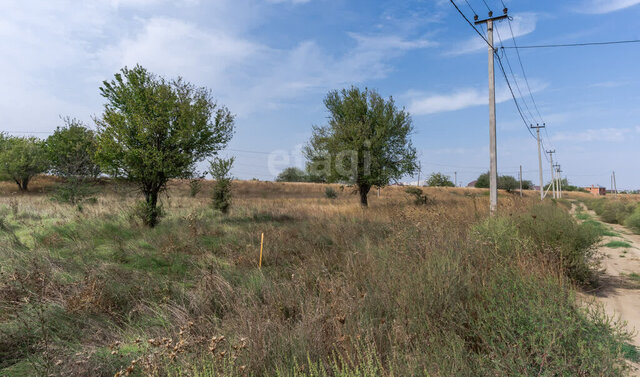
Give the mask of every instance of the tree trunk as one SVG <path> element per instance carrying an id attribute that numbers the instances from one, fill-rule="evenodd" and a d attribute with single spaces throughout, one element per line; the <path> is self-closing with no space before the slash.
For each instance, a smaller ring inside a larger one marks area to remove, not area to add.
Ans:
<path id="1" fill-rule="evenodd" d="M 363 207 L 368 207 L 368 198 L 367 196 L 371 188 L 371 185 L 364 184 L 360 184 L 358 187 L 360 196 L 360 202 Z"/>
<path id="2" fill-rule="evenodd" d="M 145 216 L 143 220 L 146 225 L 153 228 L 158 224 L 158 219 L 159 215 L 157 207 L 158 196 L 159 190 L 152 189 L 148 192 L 144 192 L 146 205 L 145 211 L 146 210 Z"/>
<path id="3" fill-rule="evenodd" d="M 26 178 L 21 179 L 23 180 L 15 179 L 15 181 L 19 188 L 19 191 L 25 192 L 28 191 L 28 186 L 29 180 L 30 179 Z"/>

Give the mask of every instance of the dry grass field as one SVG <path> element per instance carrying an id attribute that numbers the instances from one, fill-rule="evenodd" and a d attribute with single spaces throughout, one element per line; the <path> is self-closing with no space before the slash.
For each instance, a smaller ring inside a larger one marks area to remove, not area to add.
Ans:
<path id="1" fill-rule="evenodd" d="M 601 234 L 590 224 L 579 224 L 568 214 L 566 201 L 539 203 L 537 193 L 500 193 L 500 215 L 489 219 L 487 190 L 461 188 L 424 190 L 429 199 L 426 205 L 417 205 L 402 187 L 388 187 L 370 194 L 370 208 L 362 209 L 349 187 L 331 185 L 338 193 L 336 200 L 324 197 L 327 185 L 237 181 L 233 183 L 234 202 L 228 216 L 213 212 L 210 203 L 211 182 L 206 182 L 197 197 L 190 197 L 187 182 L 172 181 L 162 199 L 164 217 L 155 229 L 143 227 L 132 209 L 138 197 L 133 186 L 103 182 L 95 187 L 94 199 L 79 207 L 50 200 L 56 181 L 41 177 L 32 183 L 31 193 L 20 195 L 10 183 L 0 183 L 0 375 L 159 376 L 408 376 L 508 376 L 519 375 L 614 376 L 626 374 L 625 345 L 630 335 L 596 306 L 576 303 L 575 290 L 598 285 L 594 251 Z M 262 268 L 258 266 L 261 233 L 264 237 Z"/>

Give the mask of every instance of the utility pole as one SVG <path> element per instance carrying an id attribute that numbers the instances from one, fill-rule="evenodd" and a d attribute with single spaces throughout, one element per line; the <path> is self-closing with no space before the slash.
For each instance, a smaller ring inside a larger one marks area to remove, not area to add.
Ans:
<path id="1" fill-rule="evenodd" d="M 615 172 L 614 170 L 612 175 L 613 181 L 613 187 L 616 197 L 618 194 L 617 185 Z"/>
<path id="2" fill-rule="evenodd" d="M 550 160 L 551 178 L 551 182 L 553 193 L 553 198 L 556 198 L 556 190 L 555 177 L 553 159 L 553 155 L 555 152 L 555 150 L 551 151 L 550 149 L 549 151 L 545 151 L 550 155 Z"/>
<path id="3" fill-rule="evenodd" d="M 421 170 L 421 162 L 419 162 L 419 166 L 418 179 L 417 184 L 418 188 L 420 186 Z"/>
<path id="4" fill-rule="evenodd" d="M 519 186 L 520 193 L 520 197 L 524 196 L 523 195 L 522 190 L 522 165 L 520 165 L 519 178 L 520 188 Z"/>
<path id="5" fill-rule="evenodd" d="M 561 167 L 559 164 L 555 164 L 557 165 L 553 165 L 556 167 L 556 171 L 557 175 L 556 174 L 557 186 L 557 192 L 558 190 L 557 196 L 558 198 L 562 198 L 562 184 L 561 171 L 562 173 Z"/>
<path id="6" fill-rule="evenodd" d="M 539 168 L 540 191 L 540 197 L 542 201 L 544 199 L 543 176 L 541 149 L 540 128 L 545 128 L 546 124 L 543 123 L 543 125 L 536 124 L 536 126 L 530 125 L 531 129 L 536 129 L 537 135 L 538 152 Z"/>
<path id="7" fill-rule="evenodd" d="M 457 172 L 454 172 L 454 186 L 457 187 Z"/>
<path id="8" fill-rule="evenodd" d="M 478 20 L 477 16 L 474 16 L 475 24 L 486 24 L 487 28 L 488 46 L 488 73 L 489 95 L 490 137 L 490 211 L 491 215 L 495 215 L 497 208 L 498 193 L 497 182 L 497 153 L 496 130 L 496 117 L 495 94 L 494 59 L 495 51 L 493 41 L 493 22 L 508 18 L 507 8 L 505 8 L 502 16 L 493 17 L 493 12 L 488 12 L 488 18 L 483 20 Z"/>

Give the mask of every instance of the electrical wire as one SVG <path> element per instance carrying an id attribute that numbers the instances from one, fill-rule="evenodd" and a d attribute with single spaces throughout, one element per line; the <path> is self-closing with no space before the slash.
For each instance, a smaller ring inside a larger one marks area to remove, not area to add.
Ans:
<path id="1" fill-rule="evenodd" d="M 460 9 L 456 3 L 452 0 L 449 0 L 451 3 L 459 13 L 466 21 L 476 32 L 487 44 L 487 45 L 491 46 L 491 45 L 484 35 L 477 29 Z"/>
<path id="2" fill-rule="evenodd" d="M 525 120 L 526 124 L 530 124 L 533 123 L 534 116 L 529 107 L 521 91 L 520 86 L 512 68 L 510 61 L 507 54 L 503 51 L 503 55 L 515 84 L 516 88 L 529 115 L 531 120 Z M 501 46 L 503 43 L 499 30 L 496 25 L 495 29 Z"/>
<path id="3" fill-rule="evenodd" d="M 640 38 L 635 40 L 626 40 L 616 41 L 596 42 L 574 43 L 558 44 L 536 45 L 514 46 L 512 47 L 506 46 L 502 48 L 509 49 L 523 49 L 546 48 L 573 47 L 590 46 L 608 45 L 621 44 L 636 43 L 640 43 Z"/>

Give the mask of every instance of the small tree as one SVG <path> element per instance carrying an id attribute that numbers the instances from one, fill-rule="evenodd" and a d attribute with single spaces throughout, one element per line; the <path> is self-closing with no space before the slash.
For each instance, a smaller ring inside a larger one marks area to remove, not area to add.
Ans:
<path id="1" fill-rule="evenodd" d="M 46 172 L 48 168 L 48 163 L 43 141 L 33 137 L 6 137 L 3 135 L 0 141 L 0 177 L 5 180 L 12 180 L 17 184 L 20 191 L 28 191 L 28 185 L 32 178 L 37 175 Z"/>
<path id="2" fill-rule="evenodd" d="M 308 182 L 307 174 L 303 170 L 296 167 L 288 167 L 281 172 L 276 178 L 276 182 Z"/>
<path id="3" fill-rule="evenodd" d="M 407 174 L 413 175 L 416 169 L 416 150 L 412 145 L 409 137 L 413 129 L 410 115 L 403 109 L 398 109 L 393 99 L 385 100 L 374 90 L 353 87 L 339 91 L 331 91 L 325 98 L 324 102 L 330 116 L 327 126 L 313 126 L 312 137 L 304 150 L 311 175 L 321 177 L 328 182 L 346 182 L 355 184 L 360 195 L 360 201 L 363 206 L 368 206 L 367 194 L 373 186 L 385 186 Z"/>
<path id="4" fill-rule="evenodd" d="M 434 173 L 429 176 L 429 177 L 426 182 L 427 186 L 434 187 L 453 187 L 455 186 L 453 182 L 451 181 L 450 177 L 445 175 L 441 173 Z"/>
<path id="5" fill-rule="evenodd" d="M 498 188 L 501 189 L 508 191 L 506 192 L 511 192 L 516 189 L 519 188 L 519 181 L 514 178 L 515 177 L 509 176 L 499 176 L 498 179 Z"/>
<path id="6" fill-rule="evenodd" d="M 225 159 L 217 158 L 209 162 L 210 166 L 209 171 L 212 177 L 215 181 L 213 192 L 213 208 L 220 211 L 224 214 L 228 213 L 232 201 L 231 184 L 233 179 L 229 174 L 235 158 Z"/>
<path id="7" fill-rule="evenodd" d="M 97 149 L 95 133 L 87 128 L 78 120 L 66 116 L 63 120 L 66 126 L 57 128 L 55 132 L 46 140 L 46 150 L 52 173 L 65 179 L 64 183 L 57 191 L 56 198 L 74 204 L 82 200 L 88 193 L 87 180 L 98 176 L 100 172 L 99 166 L 95 163 L 94 158 Z"/>
<path id="8" fill-rule="evenodd" d="M 123 68 L 110 83 L 105 81 L 100 89 L 102 95 L 106 100 L 103 115 L 96 120 L 98 128 L 98 144 L 97 159 L 102 168 L 112 175 L 124 177 L 136 183 L 144 196 L 147 215 L 143 222 L 152 227 L 157 224 L 159 212 L 157 208 L 158 195 L 170 178 L 191 178 L 196 163 L 214 155 L 226 145 L 232 136 L 234 119 L 229 110 L 213 101 L 209 90 L 191 85 L 180 78 L 170 81 L 152 74 L 142 67 L 137 66 L 133 69 Z"/>
<path id="9" fill-rule="evenodd" d="M 489 188 L 490 186 L 489 173 L 483 173 L 478 177 L 474 186 L 474 187 L 479 188 Z"/>

